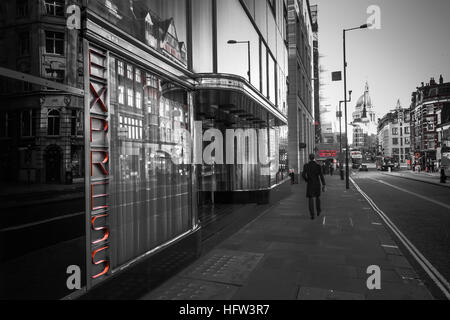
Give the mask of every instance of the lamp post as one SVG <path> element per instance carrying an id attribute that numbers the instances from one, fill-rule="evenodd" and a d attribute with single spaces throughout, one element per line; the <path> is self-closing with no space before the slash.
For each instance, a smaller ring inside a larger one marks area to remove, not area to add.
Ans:
<path id="1" fill-rule="evenodd" d="M 341 180 L 344 180 L 344 171 L 342 167 L 342 103 L 346 102 L 345 101 L 340 101 L 339 104 L 339 114 L 338 112 L 339 122 L 340 140 L 340 163 L 339 161 L 340 174 Z M 347 102 L 350 103 L 351 101 L 352 92 L 350 89 L 349 94 L 349 99 Z"/>
<path id="2" fill-rule="evenodd" d="M 234 45 L 235 44 L 241 44 L 246 43 L 248 46 L 248 77 L 250 84 L 251 82 L 251 56 L 250 41 L 242 41 L 230 40 L 226 43 Z"/>
<path id="3" fill-rule="evenodd" d="M 346 48 L 346 32 L 356 30 L 363 29 L 367 29 L 369 26 L 369 24 L 365 24 L 355 28 L 345 29 L 343 31 L 343 48 L 344 70 L 344 92 L 345 114 L 345 125 L 346 147 L 346 190 L 350 189 L 349 172 L 349 155 L 348 134 L 348 128 L 347 95 L 347 81 L 346 83 L 347 74 L 346 76 L 347 71 Z"/>

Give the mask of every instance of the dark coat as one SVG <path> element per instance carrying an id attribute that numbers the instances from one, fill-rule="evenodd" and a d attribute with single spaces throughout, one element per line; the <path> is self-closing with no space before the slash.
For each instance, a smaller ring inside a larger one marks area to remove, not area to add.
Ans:
<path id="1" fill-rule="evenodd" d="M 321 166 L 314 161 L 312 161 L 304 166 L 302 175 L 303 179 L 307 182 L 307 197 L 310 198 L 320 197 L 321 193 L 321 182 L 323 187 L 326 185 L 323 173 Z"/>

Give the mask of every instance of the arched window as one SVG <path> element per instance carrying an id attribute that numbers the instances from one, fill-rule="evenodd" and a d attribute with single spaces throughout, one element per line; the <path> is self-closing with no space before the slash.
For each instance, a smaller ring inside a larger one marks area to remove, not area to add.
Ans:
<path id="1" fill-rule="evenodd" d="M 60 135 L 60 112 L 57 110 L 53 110 L 55 109 L 48 111 L 48 135 L 51 136 L 56 136 Z"/>

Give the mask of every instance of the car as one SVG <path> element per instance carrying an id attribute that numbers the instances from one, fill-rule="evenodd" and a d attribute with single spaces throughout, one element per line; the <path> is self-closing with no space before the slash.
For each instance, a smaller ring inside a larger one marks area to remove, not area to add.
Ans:
<path id="1" fill-rule="evenodd" d="M 361 165 L 359 169 L 360 172 L 368 172 L 368 168 L 367 165 Z"/>

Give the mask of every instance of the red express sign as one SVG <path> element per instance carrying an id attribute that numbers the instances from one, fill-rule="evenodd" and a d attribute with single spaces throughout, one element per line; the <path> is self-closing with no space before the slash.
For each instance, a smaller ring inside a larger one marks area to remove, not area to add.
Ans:
<path id="1" fill-rule="evenodd" d="M 89 73 L 90 111 L 90 201 L 89 209 L 90 215 L 90 234 L 88 234 L 91 246 L 90 251 L 91 266 L 88 268 L 92 281 L 101 278 L 108 273 L 110 268 L 109 247 L 110 228 L 108 224 L 110 207 L 108 199 L 109 193 L 110 152 L 109 145 L 109 115 L 107 87 L 108 80 L 107 71 L 107 53 L 90 47 L 89 52 Z"/>
<path id="2" fill-rule="evenodd" d="M 334 150 L 319 150 L 319 157 L 322 158 L 336 158 L 338 154 L 338 151 Z"/>

